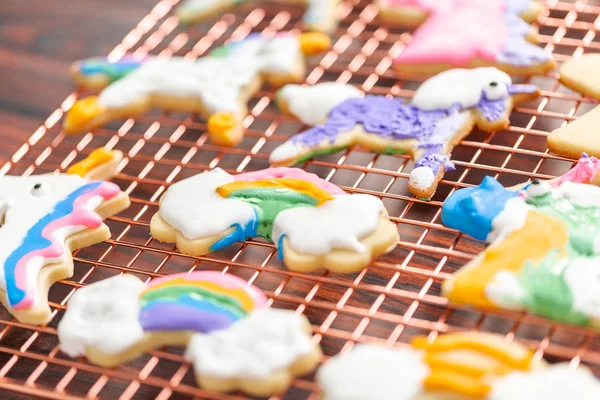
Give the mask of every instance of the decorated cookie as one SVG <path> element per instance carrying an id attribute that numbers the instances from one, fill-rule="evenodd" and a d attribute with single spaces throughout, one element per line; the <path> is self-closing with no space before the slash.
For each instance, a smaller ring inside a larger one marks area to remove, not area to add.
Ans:
<path id="1" fill-rule="evenodd" d="M 451 150 L 476 126 L 487 131 L 504 130 L 509 124 L 509 116 L 513 106 L 538 96 L 537 87 L 530 85 L 514 85 L 507 74 L 494 68 L 478 68 L 473 70 L 457 69 L 443 72 L 425 81 L 416 92 L 410 104 L 404 104 L 402 99 L 368 95 L 362 98 L 349 98 L 330 110 L 327 121 L 292 138 L 275 149 L 270 156 L 271 165 L 292 165 L 319 155 L 332 153 L 356 144 L 376 152 L 391 153 L 409 153 L 415 161 L 415 167 L 410 175 L 409 190 L 420 198 L 429 199 L 434 193 L 445 172 L 455 168 L 450 159 Z M 311 89 L 294 88 L 293 96 L 279 96 L 279 103 L 289 110 L 302 96 L 307 99 L 301 104 L 309 106 L 308 101 L 313 95 Z M 342 87 L 332 86 L 319 88 L 339 95 Z M 322 103 L 313 102 L 315 115 L 322 115 Z M 302 106 L 300 114 L 309 114 Z"/>
<path id="2" fill-rule="evenodd" d="M 219 145 L 236 146 L 243 138 L 242 122 L 247 114 L 247 101 L 260 89 L 263 79 L 276 86 L 302 81 L 306 72 L 304 55 L 322 51 L 330 44 L 330 39 L 322 34 L 309 33 L 300 35 L 281 34 L 271 39 L 254 33 L 245 39 L 216 49 L 209 55 L 195 61 L 177 57 L 168 59 L 148 58 L 142 61 L 133 61 L 129 58 L 114 63 L 93 59 L 79 62 L 72 68 L 77 81 L 85 87 L 89 81 L 92 88 L 101 87 L 105 82 L 110 84 L 97 96 L 92 96 L 77 101 L 68 112 L 64 121 L 64 128 L 67 133 L 79 133 L 88 131 L 116 119 L 138 115 L 154 107 L 198 113 L 208 120 L 208 130 L 212 141 Z"/>
<path id="3" fill-rule="evenodd" d="M 271 2 L 285 4 L 305 4 L 308 8 L 303 20 L 309 30 L 332 34 L 337 27 L 339 22 L 337 17 L 336 8 L 341 0 L 268 0 Z M 255 0 L 184 0 L 181 5 L 177 8 L 176 13 L 184 24 L 193 24 L 201 21 L 206 18 L 221 14 L 238 6 L 250 3 L 255 3 Z"/>
<path id="4" fill-rule="evenodd" d="M 475 399 L 498 400 L 569 399 L 577 392 L 577 398 L 588 400 L 600 398 L 600 383 L 586 367 L 572 368 L 567 363 L 547 366 L 545 362 L 534 359 L 533 354 L 521 345 L 508 341 L 502 336 L 484 333 L 471 332 L 441 335 L 431 343 L 424 337 L 415 338 L 410 348 L 395 349 L 370 345 L 358 345 L 348 354 L 335 356 L 322 366 L 316 375 L 324 393 L 323 400 L 471 400 Z"/>
<path id="5" fill-rule="evenodd" d="M 374 196 L 359 194 L 349 195 L 335 185 L 302 170 L 289 168 L 276 168 L 236 175 L 231 175 L 220 168 L 190 177 L 171 186 L 161 198 L 159 211 L 153 216 L 150 226 L 153 237 L 162 242 L 175 243 L 182 253 L 197 256 L 221 249 L 237 241 L 260 236 L 274 243 L 279 248 L 279 256 L 292 271 L 311 271 L 323 267 L 333 271 L 347 273 L 359 271 L 370 263 L 374 257 L 389 252 L 396 246 L 398 239 L 397 227 L 390 220 L 382 201 Z"/>
<path id="6" fill-rule="evenodd" d="M 136 358 L 144 352 L 159 346 L 172 345 L 187 345 L 194 333 L 206 333 L 227 328 L 253 311 L 266 305 L 267 299 L 260 290 L 235 276 L 214 271 L 197 271 L 189 274 L 177 274 L 155 279 L 145 284 L 134 275 L 120 275 L 90 285 L 80 289 L 69 300 L 67 310 L 58 327 L 58 334 L 61 350 L 73 357 L 85 355 L 93 364 L 112 367 Z"/>
<path id="7" fill-rule="evenodd" d="M 195 373 L 199 386 L 211 390 L 223 392 L 234 390 L 240 390 L 256 396 L 269 396 L 284 391 L 295 377 L 307 374 L 316 368 L 322 356 L 320 347 L 313 343 L 310 324 L 306 318 L 291 311 L 272 309 L 262 309 L 254 312 L 227 329 L 213 332 L 207 335 L 194 335 L 187 349 L 186 356 L 193 364 Z"/>
<path id="8" fill-rule="evenodd" d="M 597 130 L 600 123 L 600 105 L 582 116 L 579 117 L 570 123 L 563 127 L 555 130 L 548 135 L 548 147 L 552 153 L 567 157 L 577 159 L 581 153 L 585 152 L 592 156 L 600 157 L 600 140 L 597 134 Z"/>
<path id="9" fill-rule="evenodd" d="M 0 258 L 2 265 L 0 269 L 0 300 L 14 317 L 24 323 L 41 324 L 50 321 L 51 313 L 47 297 L 48 289 L 57 281 L 71 277 L 73 273 L 72 251 L 110 238 L 109 228 L 101 221 L 129 207 L 129 198 L 113 182 L 89 181 L 75 175 L 42 175 L 37 176 L 5 176 L 0 178 Z"/>
<path id="10" fill-rule="evenodd" d="M 74 174 L 90 180 L 104 180 L 112 178 L 116 173 L 118 166 L 123 159 L 124 156 L 122 152 L 118 150 L 107 150 L 103 148 L 98 148 L 91 152 L 86 158 L 71 166 L 67 171 L 68 174 Z"/>
<path id="11" fill-rule="evenodd" d="M 543 74 L 554 69 L 556 65 L 550 54 L 531 42 L 535 42 L 535 31 L 522 17 L 531 22 L 535 20 L 540 9 L 536 2 L 529 0 L 448 0 L 442 1 L 420 0 L 377 0 L 382 17 L 390 23 L 407 27 L 417 27 L 411 40 L 395 60 L 395 66 L 400 72 L 433 74 L 447 69 L 459 67 L 471 68 L 483 66 L 493 66 L 512 74 L 522 74 L 526 75 Z"/>
<path id="12" fill-rule="evenodd" d="M 443 283 L 443 294 L 455 303 L 473 305 L 484 308 L 499 308 L 528 311 L 557 321 L 600 328 L 600 187 L 581 182 L 598 183 L 599 161 L 594 158 L 584 159 L 573 171 L 558 179 L 551 181 L 534 180 L 522 190 L 506 189 L 492 177 L 486 177 L 480 186 L 459 190 L 449 197 L 443 206 L 442 219 L 445 225 L 491 243 L 485 251 Z"/>
<path id="13" fill-rule="evenodd" d="M 600 54 L 591 53 L 582 55 L 578 58 L 571 58 L 561 65 L 560 70 L 560 82 L 564 85 L 574 90 L 600 101 L 600 80 L 596 74 L 600 69 Z"/>

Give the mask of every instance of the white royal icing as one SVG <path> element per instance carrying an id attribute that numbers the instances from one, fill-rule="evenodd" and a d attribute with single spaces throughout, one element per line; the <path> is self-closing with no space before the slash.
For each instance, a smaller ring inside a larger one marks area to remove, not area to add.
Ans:
<path id="1" fill-rule="evenodd" d="M 231 45 L 228 55 L 220 57 L 208 56 L 192 61 L 177 56 L 166 60 L 155 58 L 150 59 L 128 75 L 108 86 L 98 97 L 99 103 L 108 108 L 123 108 L 150 95 L 171 96 L 182 98 L 200 99 L 208 113 L 223 112 L 241 113 L 242 109 L 240 102 L 241 91 L 260 73 L 292 73 L 296 71 L 300 50 L 297 38 L 291 35 L 282 35 L 272 39 L 253 37 Z"/>
<path id="2" fill-rule="evenodd" d="M 288 140 L 273 150 L 270 155 L 269 159 L 271 163 L 279 163 L 284 162 L 288 160 L 294 160 L 308 148 L 299 142 L 295 142 L 292 140 Z"/>
<path id="3" fill-rule="evenodd" d="M 508 236 L 512 232 L 522 228 L 525 223 L 528 211 L 533 208 L 527 204 L 522 197 L 514 197 L 507 201 L 504 208 L 492 221 L 492 229 L 488 235 L 487 242 L 492 243 L 502 240 Z"/>
<path id="4" fill-rule="evenodd" d="M 502 270 L 496 273 L 489 284 L 485 288 L 485 297 L 497 306 L 496 307 L 514 310 L 519 310 L 523 309 L 523 301 L 526 297 L 527 294 L 525 289 L 521 285 L 516 274 L 510 271 Z"/>
<path id="5" fill-rule="evenodd" d="M 255 311 L 226 329 L 217 331 L 204 335 L 194 335 L 189 344 L 185 355 L 194 365 L 196 374 L 206 375 L 211 377 L 226 378 L 266 378 L 278 370 L 288 368 L 300 358 L 311 353 L 313 348 L 311 336 L 303 330 L 303 319 L 292 311 L 272 309 L 268 308 Z"/>
<path id="6" fill-rule="evenodd" d="M 183 234 L 187 239 L 197 239 L 220 234 L 236 224 L 240 224 L 244 226 L 255 219 L 255 211 L 251 205 L 240 200 L 223 198 L 216 191 L 217 187 L 234 181 L 233 176 L 219 168 L 187 178 L 171 186 L 161 200 L 159 213 L 163 220 Z"/>
<path id="7" fill-rule="evenodd" d="M 590 318 L 600 319 L 600 256 L 593 258 L 577 258 L 570 262 L 564 270 L 563 277 L 573 298 L 573 311 L 579 312 Z"/>
<path id="8" fill-rule="evenodd" d="M 361 91 L 352 85 L 332 82 L 326 82 L 310 86 L 304 86 L 292 84 L 284 86 L 278 94 L 285 102 L 290 112 L 303 123 L 309 125 L 317 125 L 326 122 L 328 116 L 333 109 L 347 99 L 361 97 Z"/>
<path id="9" fill-rule="evenodd" d="M 498 100 L 508 95 L 508 87 L 512 82 L 511 78 L 505 73 L 492 67 L 483 67 L 470 70 L 464 69 L 451 69 L 438 74 L 424 82 L 416 91 L 411 104 L 423 110 L 446 110 L 456 103 L 460 103 L 463 109 L 475 107 L 480 101 L 484 90 L 488 100 Z M 499 83 L 493 87 L 488 84 L 494 81 Z"/>
<path id="10" fill-rule="evenodd" d="M 419 167 L 412 170 L 409 178 L 410 186 L 419 189 L 426 189 L 430 187 L 434 184 L 435 180 L 435 176 L 431 168 L 427 167 Z"/>
<path id="11" fill-rule="evenodd" d="M 43 175 L 26 177 L 16 176 L 5 176 L 0 178 L 0 209 L 3 220 L 0 232 L 0 287 L 6 288 L 4 266 L 9 256 L 21 245 L 29 230 L 41 219 L 46 215 L 52 212 L 56 204 L 65 199 L 68 195 L 87 183 L 88 181 L 76 175 Z M 54 258 L 33 257 L 27 264 L 29 282 L 28 287 L 37 290 L 37 281 L 40 270 L 45 264 L 66 262 L 70 256 L 70 252 L 63 252 L 61 256 Z M 87 228 L 82 226 L 65 226 L 55 231 L 52 236 L 58 243 L 64 243 L 68 237 Z M 94 196 L 85 204 L 84 209 L 95 210 L 104 200 L 99 196 Z M 42 185 L 38 190 L 33 187 L 38 183 Z M 35 305 L 40 297 L 36 295 L 34 299 Z"/>
<path id="12" fill-rule="evenodd" d="M 553 195 L 558 197 L 563 196 L 567 198 L 573 205 L 586 208 L 591 207 L 600 207 L 600 187 L 581 183 L 566 181 L 553 191 Z"/>
<path id="13" fill-rule="evenodd" d="M 573 369 L 564 363 L 551 366 L 545 369 L 528 373 L 518 372 L 512 373 L 500 379 L 494 383 L 491 393 L 487 396 L 485 400 L 529 400 L 533 399 L 556 400 L 574 399 L 581 400 L 595 400 L 600 399 L 600 383 L 589 370 L 582 368 Z"/>
<path id="14" fill-rule="evenodd" d="M 348 355 L 337 355 L 324 364 L 317 373 L 318 382 L 323 387 L 326 400 L 412 400 L 423 391 L 422 383 L 429 373 L 429 369 L 423 361 L 421 352 L 411 349 L 394 349 L 377 346 L 360 344 L 356 346 Z"/>
<path id="15" fill-rule="evenodd" d="M 362 253 L 365 249 L 360 240 L 374 232 L 377 226 L 380 214 L 384 207 L 380 199 L 373 196 L 361 194 L 353 195 L 340 195 L 316 208 L 301 207 L 285 210 L 279 213 L 274 222 L 273 231 L 273 242 L 279 245 L 280 239 L 283 235 L 288 239 L 290 247 L 298 252 L 309 254 L 326 254 L 335 249 L 346 249 Z"/>
<path id="16" fill-rule="evenodd" d="M 128 349 L 140 340 L 144 334 L 142 327 L 138 321 L 139 309 L 139 302 L 138 297 L 144 286 L 143 282 L 131 275 L 120 275 L 103 280 L 77 290 L 69 300 L 66 312 L 58 326 L 58 335 L 61 350 L 72 357 L 86 355 L 88 347 L 92 347 L 106 354 L 118 354 Z"/>

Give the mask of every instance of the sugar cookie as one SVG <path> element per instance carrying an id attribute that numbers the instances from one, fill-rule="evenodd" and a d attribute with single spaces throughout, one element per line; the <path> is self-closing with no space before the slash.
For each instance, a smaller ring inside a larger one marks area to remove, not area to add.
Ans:
<path id="1" fill-rule="evenodd" d="M 308 7 L 303 19 L 309 30 L 331 34 L 334 32 L 338 25 L 338 21 L 336 9 L 341 0 L 268 0 L 268 2 L 286 4 L 303 4 Z M 184 24 L 192 24 L 197 23 L 206 18 L 221 14 L 238 6 L 250 3 L 251 4 L 257 2 L 253 0 L 185 0 L 176 10 L 176 14 Z"/>
<path id="2" fill-rule="evenodd" d="M 333 271 L 347 273 L 359 271 L 370 263 L 374 257 L 391 251 L 397 245 L 398 235 L 396 226 L 390 221 L 383 203 L 377 197 L 361 194 L 349 195 L 336 186 L 300 169 L 276 168 L 236 175 L 231 175 L 217 167 L 217 169 L 190 177 L 171 186 L 161 198 L 159 211 L 153 216 L 150 226 L 153 237 L 161 242 L 176 243 L 181 253 L 198 256 L 221 249 L 237 241 L 260 236 L 276 244 L 279 250 L 279 256 L 292 271 L 311 271 L 323 267 Z"/>
<path id="3" fill-rule="evenodd" d="M 206 333 L 227 328 L 256 309 L 264 307 L 268 299 L 260 290 L 235 276 L 214 271 L 196 271 L 189 274 L 177 274 L 155 279 L 145 284 L 134 275 L 120 275 L 98 282 L 77 290 L 68 303 L 67 309 L 58 327 L 58 334 L 61 350 L 73 357 L 85 355 L 92 363 L 107 367 L 112 367 L 136 358 L 144 352 L 160 346 L 173 345 L 187 345 L 194 333 Z"/>
<path id="4" fill-rule="evenodd" d="M 264 80 L 276 86 L 303 81 L 306 69 L 304 55 L 323 50 L 331 41 L 322 34 L 309 33 L 299 35 L 281 34 L 271 39 L 254 33 L 241 41 L 231 43 L 216 49 L 209 55 L 195 61 L 177 57 L 168 59 L 150 58 L 134 63 L 130 58 L 113 63 L 96 59 L 80 61 L 72 69 L 76 80 L 84 86 L 88 84 L 97 89 L 106 83 L 110 84 L 97 96 L 91 96 L 77 101 L 68 112 L 64 121 L 65 133 L 79 133 L 91 130 L 113 120 L 138 115 L 154 107 L 198 113 L 208 120 L 209 132 L 212 141 L 218 145 L 235 146 L 243 139 L 242 121 L 247 114 L 247 102 L 260 88 Z"/>
<path id="5" fill-rule="evenodd" d="M 291 311 L 272 309 L 262 309 L 254 312 L 225 330 L 216 331 L 207 335 L 194 335 L 187 349 L 186 356 L 193 364 L 198 386 L 211 390 L 222 392 L 238 390 L 257 396 L 268 396 L 282 392 L 289 386 L 294 378 L 309 373 L 317 367 L 322 355 L 319 345 L 313 343 L 310 324 L 306 318 Z"/>
<path id="6" fill-rule="evenodd" d="M 442 220 L 445 225 L 491 243 L 485 251 L 458 271 L 442 285 L 443 293 L 451 302 L 493 309 L 501 308 L 528 311 L 561 322 L 600 328 L 600 188 L 583 182 L 598 183 L 599 160 L 591 158 L 564 176 L 552 181 L 535 180 L 521 190 L 508 190 L 491 177 L 485 177 L 480 186 L 459 190 L 450 196 L 443 205 Z"/>
<path id="7" fill-rule="evenodd" d="M 597 133 L 598 126 L 600 125 L 600 106 L 598 106 L 582 116 L 581 116 L 563 127 L 555 130 L 548 135 L 548 147 L 551 152 L 566 157 L 577 159 L 581 153 L 585 152 L 592 156 L 600 157 L 600 140 Z"/>
<path id="8" fill-rule="evenodd" d="M 129 207 L 129 198 L 114 183 L 98 181 L 88 181 L 76 175 L 41 175 L 37 176 L 5 176 L 0 178 L 0 234 L 2 267 L 0 271 L 0 300 L 14 317 L 23 323 L 44 324 L 52 317 L 47 297 L 48 290 L 55 282 L 73 276 L 72 250 L 92 245 L 110 238 L 110 231 L 102 220 Z"/>
<path id="9" fill-rule="evenodd" d="M 560 82 L 567 87 L 600 101 L 600 78 L 598 78 L 598 72 L 600 69 L 600 54 L 591 54 L 584 54 L 577 58 L 571 58 L 561 65 L 559 70 L 560 74 Z"/>
<path id="10" fill-rule="evenodd" d="M 522 17 L 531 22 L 535 20 L 540 10 L 538 3 L 530 0 L 448 0 L 442 1 L 420 0 L 377 0 L 383 18 L 393 24 L 409 27 L 416 27 L 411 40 L 395 60 L 395 66 L 398 71 L 409 73 L 432 74 L 455 67 L 473 68 L 484 66 L 493 66 L 511 74 L 519 74 L 528 75 L 543 74 L 556 68 L 556 64 L 551 55 L 531 42 L 535 42 L 535 31 Z"/>
<path id="11" fill-rule="evenodd" d="M 333 357 L 321 367 L 316 376 L 324 392 L 323 400 L 471 400 L 475 399 L 498 400 L 564 399 L 572 397 L 574 392 L 586 400 L 596 399 L 600 394 L 600 383 L 586 367 L 572 368 L 566 363 L 549 366 L 543 361 L 533 359 L 533 353 L 517 343 L 508 341 L 502 336 L 486 333 L 471 332 L 440 335 L 430 344 L 425 337 L 416 337 L 409 348 L 396 349 L 373 345 L 358 344 L 350 353 Z"/>
<path id="12" fill-rule="evenodd" d="M 86 158 L 71 166 L 67 171 L 68 174 L 74 174 L 90 180 L 104 180 L 112 178 L 116 173 L 117 167 L 123 159 L 124 155 L 120 150 L 107 150 L 103 148 L 98 148 L 91 152 Z"/>
<path id="13" fill-rule="evenodd" d="M 379 96 L 366 96 L 362 98 L 351 98 L 342 102 L 331 110 L 327 121 L 292 138 L 275 149 L 270 156 L 271 165 L 291 165 L 305 161 L 317 155 L 333 153 L 356 144 L 376 152 L 389 153 L 409 153 L 415 161 L 415 167 L 410 175 L 409 190 L 420 198 L 428 199 L 432 197 L 445 172 L 455 168 L 450 159 L 451 150 L 476 126 L 487 131 L 504 130 L 509 124 L 509 116 L 513 106 L 538 96 L 538 89 L 532 85 L 514 85 L 507 74 L 494 68 L 478 68 L 473 70 L 455 69 L 443 72 L 429 79 L 420 86 L 409 105 L 404 104 L 403 100 Z M 300 102 L 309 110 L 312 88 L 295 87 L 291 96 L 279 95 L 279 104 L 288 109 L 296 102 Z M 341 86 L 321 87 L 322 92 L 329 91 L 332 95 L 340 92 Z M 315 115 L 321 115 L 323 102 L 312 102 Z"/>

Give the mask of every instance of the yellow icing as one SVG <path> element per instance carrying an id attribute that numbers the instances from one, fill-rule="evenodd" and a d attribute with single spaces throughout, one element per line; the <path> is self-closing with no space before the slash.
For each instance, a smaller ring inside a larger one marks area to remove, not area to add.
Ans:
<path id="1" fill-rule="evenodd" d="M 448 350 L 450 351 L 427 353 L 423 359 L 431 369 L 448 369 L 456 371 L 458 373 L 476 378 L 481 378 L 488 374 L 503 375 L 510 372 L 511 368 L 502 361 L 485 354 L 481 354 L 473 351 L 469 351 L 469 357 L 466 359 L 464 350 Z"/>
<path id="2" fill-rule="evenodd" d="M 448 369 L 437 369 L 431 371 L 429 375 L 423 382 L 425 389 L 433 391 L 446 391 L 458 393 L 477 398 L 485 397 L 491 389 L 489 385 L 480 379 L 475 378 L 461 374 L 455 371 Z"/>
<path id="3" fill-rule="evenodd" d="M 327 35 L 322 33 L 316 32 L 309 32 L 300 34 L 299 41 L 301 52 L 307 55 L 312 55 L 320 53 L 325 51 L 331 48 L 332 44 L 331 38 Z"/>
<path id="4" fill-rule="evenodd" d="M 204 288 L 213 292 L 227 296 L 233 297 L 239 300 L 242 307 L 247 313 L 254 309 L 254 299 L 242 288 L 238 288 L 232 289 L 223 287 L 217 283 L 200 280 L 190 280 L 179 277 L 171 280 L 165 280 L 164 282 L 151 286 L 140 293 L 139 297 L 143 297 L 146 293 L 165 288 L 175 286 L 194 286 Z"/>
<path id="5" fill-rule="evenodd" d="M 66 115 L 65 124 L 67 126 L 75 128 L 84 126 L 97 116 L 103 112 L 104 108 L 99 102 L 97 96 L 92 96 L 76 101 Z"/>
<path id="6" fill-rule="evenodd" d="M 227 184 L 221 186 L 216 189 L 217 193 L 222 197 L 227 197 L 233 193 L 241 190 L 252 189 L 287 189 L 310 196 L 318 201 L 318 205 L 333 199 L 333 196 L 328 192 L 320 188 L 315 184 L 311 182 L 292 178 L 272 178 L 251 182 L 237 181 Z"/>
<path id="7" fill-rule="evenodd" d="M 219 112 L 212 115 L 211 116 L 208 121 L 208 131 L 214 141 L 223 144 L 233 144 L 237 141 L 235 135 L 232 134 L 232 131 L 239 127 L 236 116 L 232 113 L 228 112 Z"/>
<path id="8" fill-rule="evenodd" d="M 67 171 L 68 174 L 74 174 L 83 177 L 89 172 L 93 169 L 110 161 L 113 159 L 114 155 L 112 152 L 107 150 L 103 148 L 98 148 L 91 152 L 89 156 L 83 160 L 71 166 Z"/>
<path id="9" fill-rule="evenodd" d="M 494 304 L 485 296 L 485 289 L 491 282 L 498 271 L 504 270 L 516 273 L 520 271 L 527 261 L 540 262 L 551 250 L 562 249 L 560 254 L 564 254 L 564 249 L 568 242 L 568 227 L 563 221 L 535 211 L 529 211 L 524 225 L 521 229 L 514 231 L 499 243 L 489 247 L 466 268 L 456 274 L 453 278 L 451 290 L 446 294 L 450 301 L 456 303 L 465 303 L 484 308 L 495 308 Z"/>

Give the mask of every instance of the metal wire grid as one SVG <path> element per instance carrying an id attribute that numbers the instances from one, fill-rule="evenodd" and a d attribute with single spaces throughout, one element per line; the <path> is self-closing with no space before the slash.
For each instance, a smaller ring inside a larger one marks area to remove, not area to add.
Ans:
<path id="1" fill-rule="evenodd" d="M 530 79 L 542 89 L 541 99 L 514 110 L 510 129 L 492 134 L 475 131 L 453 152 L 457 170 L 446 175 L 431 203 L 410 197 L 406 182 L 413 163 L 406 157 L 373 154 L 359 148 L 309 161 L 303 167 L 353 193 L 369 193 L 382 198 L 402 236 L 397 249 L 358 274 L 342 275 L 324 272 L 308 274 L 288 272 L 276 257 L 275 247 L 262 241 L 249 241 L 200 258 L 181 255 L 174 247 L 151 240 L 148 221 L 157 210 L 157 200 L 171 183 L 218 165 L 232 173 L 266 168 L 271 149 L 304 128 L 291 118 L 279 114 L 273 104 L 274 90 L 267 88 L 255 95 L 250 104 L 251 115 L 245 119 L 246 137 L 240 146 L 231 150 L 207 143 L 206 123 L 190 114 L 153 111 L 139 118 L 114 123 L 85 136 L 65 136 L 60 127 L 61 117 L 79 95 L 72 93 L 0 170 L 3 174 L 29 174 L 63 170 L 101 145 L 122 150 L 127 156 L 115 181 L 131 195 L 131 208 L 108 220 L 113 239 L 75 252 L 75 276 L 53 286 L 49 298 L 55 314 L 48 326 L 36 327 L 16 322 L 4 310 L 0 311 L 0 399 L 36 396 L 49 398 L 174 399 L 194 397 L 216 399 L 242 397 L 210 393 L 196 387 L 190 365 L 186 363 L 179 348 L 158 349 L 112 371 L 68 358 L 58 350 L 56 327 L 67 301 L 76 288 L 125 271 L 146 278 L 194 269 L 227 271 L 249 280 L 265 291 L 274 307 L 293 309 L 305 313 L 312 323 L 314 335 L 328 357 L 351 348 L 357 341 L 402 346 L 416 334 L 435 335 L 448 331 L 473 330 L 497 332 L 524 343 L 549 360 L 583 362 L 600 375 L 600 338 L 592 330 L 552 323 L 542 318 L 515 312 L 486 312 L 449 305 L 440 295 L 440 283 L 483 248 L 481 244 L 440 225 L 439 216 L 443 200 L 457 188 L 479 183 L 483 175 L 493 175 L 508 186 L 534 177 L 547 178 L 568 171 L 573 162 L 546 153 L 546 133 L 593 108 L 592 102 L 560 86 L 555 75 Z M 392 57 L 400 52 L 410 35 L 402 30 L 379 26 L 376 9 L 369 1 L 347 0 L 337 10 L 343 18 L 330 53 L 310 59 L 307 84 L 323 81 L 350 82 L 371 93 L 410 97 L 424 77 L 398 77 L 391 69 Z M 170 11 L 178 0 L 161 0 L 109 55 L 114 60 L 125 54 L 198 57 L 230 38 L 242 37 L 251 31 L 270 32 L 299 28 L 303 9 L 243 7 L 215 21 L 184 30 Z M 600 50 L 600 8 L 584 0 L 562 1 L 549 1 L 547 15 L 540 19 L 540 41 L 561 63 L 573 55 Z M 311 376 L 298 379 L 282 398 L 319 398 L 318 388 Z"/>

